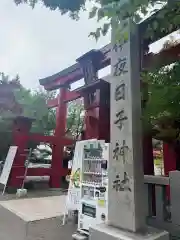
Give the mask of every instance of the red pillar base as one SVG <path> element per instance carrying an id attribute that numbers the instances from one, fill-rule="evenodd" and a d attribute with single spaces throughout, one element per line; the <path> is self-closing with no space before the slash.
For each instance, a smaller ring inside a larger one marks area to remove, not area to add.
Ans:
<path id="1" fill-rule="evenodd" d="M 164 166 L 164 171 L 166 176 L 169 176 L 169 172 L 175 170 L 176 170 L 176 155 L 172 145 L 167 143 L 164 143 L 163 146 L 163 150 Z M 169 200 L 170 198 L 170 189 L 168 185 L 167 187 L 167 196 Z"/>
<path id="2" fill-rule="evenodd" d="M 28 153 L 24 150 L 27 149 L 28 143 L 28 136 L 32 123 L 33 120 L 25 117 L 16 117 L 18 118 L 14 119 L 13 138 L 13 145 L 17 146 L 18 148 L 17 153 L 14 160 L 11 172 L 8 183 L 8 186 L 15 188 L 19 188 L 22 186 L 23 178 L 25 171 L 25 169 L 24 164 Z"/>
<path id="3" fill-rule="evenodd" d="M 176 155 L 172 145 L 167 143 L 164 143 L 163 146 L 163 150 L 164 166 L 164 171 L 166 176 L 168 176 L 170 171 L 176 170 Z"/>
<path id="4" fill-rule="evenodd" d="M 143 158 L 144 174 L 147 175 L 154 175 L 154 167 L 153 154 L 152 137 L 153 136 L 145 135 L 143 137 Z"/>

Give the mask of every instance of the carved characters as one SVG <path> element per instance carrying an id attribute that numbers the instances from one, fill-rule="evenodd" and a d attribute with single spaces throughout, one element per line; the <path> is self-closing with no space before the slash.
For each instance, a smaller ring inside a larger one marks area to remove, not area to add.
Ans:
<path id="1" fill-rule="evenodd" d="M 123 191 L 127 191 L 131 192 L 130 181 L 130 180 L 127 173 L 125 171 L 124 173 L 124 177 L 122 181 L 120 178 L 120 174 L 118 174 L 117 173 L 116 178 L 113 182 L 113 189 L 115 189 L 117 193 L 118 192 Z"/>
<path id="2" fill-rule="evenodd" d="M 113 46 L 112 50 L 116 52 L 117 54 L 118 50 L 121 51 L 122 51 L 123 47 L 128 41 L 124 39 L 124 40 L 120 42 L 122 43 L 115 43 Z"/>
<path id="3" fill-rule="evenodd" d="M 124 44 L 121 44 L 115 43 L 112 49 L 114 51 L 117 53 L 119 49 L 121 52 L 123 45 Z"/>
<path id="4" fill-rule="evenodd" d="M 124 84 L 117 85 L 115 91 L 114 97 L 116 101 L 123 100 L 125 100 L 125 84 L 123 83 Z"/>
<path id="5" fill-rule="evenodd" d="M 123 58 L 118 58 L 118 60 L 116 64 L 114 66 L 114 76 L 121 76 L 123 74 L 128 72 L 125 68 L 127 64 L 127 58 L 125 57 Z"/>
<path id="6" fill-rule="evenodd" d="M 113 107 L 116 111 L 114 115 L 113 123 L 114 123 L 113 129 L 114 131 L 113 142 L 112 157 L 114 161 L 112 166 L 116 168 L 115 172 L 117 173 L 117 169 L 119 169 L 117 174 L 112 175 L 113 184 L 113 188 L 116 192 L 120 192 L 124 191 L 131 192 L 131 186 L 129 177 L 126 168 L 126 160 L 128 163 L 130 157 L 128 154 L 129 148 L 126 142 L 128 142 L 126 138 L 126 131 L 121 130 L 128 127 L 127 122 L 129 116 L 125 115 L 129 112 L 126 112 L 126 108 L 129 107 L 129 100 L 128 96 L 129 92 L 127 91 L 129 86 L 129 82 L 127 81 L 129 77 L 128 72 L 129 62 L 127 49 L 124 48 L 126 42 L 128 41 L 124 41 L 120 44 L 115 44 L 112 50 L 114 51 L 113 58 L 114 62 L 113 69 L 113 75 L 119 78 L 114 78 L 114 82 L 111 83 L 114 84 L 113 88 Z M 116 132 L 117 127 L 120 131 Z M 115 181 L 114 179 L 115 176 Z M 119 197 L 120 199 L 120 194 Z"/>
<path id="7" fill-rule="evenodd" d="M 124 121 L 126 121 L 128 119 L 126 115 L 125 117 L 124 110 L 122 110 L 116 113 L 116 120 L 114 122 L 115 125 L 121 130 L 123 126 Z"/>
<path id="8" fill-rule="evenodd" d="M 113 182 L 113 189 L 117 190 L 115 191 L 118 192 L 119 190 L 121 185 L 120 182 L 121 184 L 120 174 L 119 174 L 115 176 L 117 177 L 116 178 Z"/>
<path id="9" fill-rule="evenodd" d="M 123 164 L 125 164 L 125 150 L 128 150 L 128 146 L 126 145 L 125 140 L 123 140 L 123 144 L 121 148 L 118 142 L 116 142 L 115 148 L 113 150 L 113 160 L 114 158 L 117 162 L 119 160 L 119 156 L 122 156 L 123 158 Z"/>
<path id="10" fill-rule="evenodd" d="M 114 149 L 113 150 L 113 160 L 114 158 L 117 162 L 119 157 L 120 151 L 120 149 L 119 144 L 120 143 L 116 142 L 116 145 Z"/>

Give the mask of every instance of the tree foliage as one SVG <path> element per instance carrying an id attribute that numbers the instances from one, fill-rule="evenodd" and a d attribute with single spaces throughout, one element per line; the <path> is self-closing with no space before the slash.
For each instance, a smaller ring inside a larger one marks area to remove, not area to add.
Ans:
<path id="1" fill-rule="evenodd" d="M 83 128 L 83 117 L 84 119 L 83 112 L 83 105 L 81 101 L 72 101 L 74 102 L 70 102 L 68 106 L 67 119 L 67 123 L 66 132 L 67 136 L 68 134 L 74 138 L 77 139 L 81 132 Z"/>
<path id="2" fill-rule="evenodd" d="M 89 17 L 92 18 L 97 17 L 95 18 L 99 21 L 103 20 L 101 27 L 98 27 L 95 32 L 89 34 L 97 39 L 101 34 L 105 36 L 111 25 L 115 25 L 116 30 L 120 33 L 121 31 L 119 23 L 124 20 L 130 17 L 132 19 L 138 24 L 142 19 L 146 18 L 153 13 L 158 11 L 161 8 L 168 2 L 168 7 L 164 8 L 158 15 L 157 13 L 157 17 L 148 27 L 148 31 L 146 32 L 150 37 L 155 34 L 153 30 L 163 32 L 167 31 L 167 29 L 172 30 L 174 26 L 178 26 L 180 22 L 180 5 L 179 1 L 169 0 L 78 0 L 74 1 L 70 0 L 14 0 L 16 4 L 24 3 L 28 4 L 34 8 L 37 3 L 42 3 L 48 8 L 52 10 L 58 9 L 62 14 L 69 13 L 70 17 L 77 20 L 79 17 L 79 13 L 81 10 L 85 10 L 89 12 Z M 86 6 L 86 2 L 91 2 L 93 6 L 90 11 Z M 169 12 L 170 9 L 174 11 Z"/>
<path id="3" fill-rule="evenodd" d="M 13 100 L 17 105 L 21 107 L 21 112 L 12 111 L 12 108 L 6 104 L 7 98 L 3 103 L 0 113 L 0 159 L 4 159 L 7 153 L 9 147 L 12 143 L 12 128 L 13 120 L 18 116 L 22 116 L 34 119 L 32 126 L 31 131 L 33 133 L 39 133 L 45 135 L 52 135 L 55 129 L 56 125 L 56 113 L 55 109 L 48 109 L 47 104 L 47 100 L 51 99 L 56 97 L 56 92 L 47 92 L 40 89 L 33 91 L 27 89 L 23 87 L 20 83 L 18 76 L 13 79 L 11 79 L 2 72 L 0 80 L 0 89 L 6 87 L 9 93 L 13 96 Z M 81 113 L 83 108 L 82 104 L 75 102 L 69 104 L 67 115 L 67 128 L 66 132 L 71 134 L 71 136 L 76 137 L 81 130 L 82 124 L 82 118 Z M 29 144 L 34 147 L 33 148 L 37 146 L 37 142 L 33 144 Z M 0 90 L 0 100 L 2 93 Z"/>
<path id="4" fill-rule="evenodd" d="M 49 110 L 46 103 L 48 99 L 54 98 L 55 96 L 55 92 L 46 92 L 40 89 L 35 91 L 32 91 L 27 89 L 23 87 L 21 87 L 21 88 L 14 91 L 15 96 L 16 100 L 22 107 L 23 111 L 22 111 L 21 115 L 25 117 L 31 118 L 34 120 L 33 123 L 31 131 L 34 132 L 41 133 L 47 135 L 55 128 L 55 121 L 56 121 L 55 117 L 55 113 L 53 109 Z"/>
<path id="5" fill-rule="evenodd" d="M 180 121 L 180 80 L 178 76 L 180 73 L 180 62 L 176 62 L 171 68 L 164 68 L 152 73 L 148 73 L 144 78 L 148 83 L 149 98 L 144 111 L 144 115 L 145 121 L 150 123 L 152 126 L 158 130 L 173 128 L 171 130 L 172 136 L 170 137 L 175 137 L 176 131 L 175 122 Z M 168 136 L 170 133 L 168 130 Z M 174 128 L 174 133 L 173 131 Z"/>
<path id="6" fill-rule="evenodd" d="M 172 141 L 179 138 L 180 130 L 180 60 L 168 66 L 162 67 L 159 69 L 155 69 L 150 72 L 144 72 L 142 75 L 143 80 L 148 84 L 148 90 L 149 94 L 147 103 L 143 111 L 144 122 L 146 123 L 146 126 L 148 126 L 154 130 L 153 133 L 155 138 L 160 139 L 167 141 Z M 176 45 L 179 41 L 175 41 L 172 37 L 170 40 L 167 40 L 164 45 L 162 50 L 168 48 L 173 46 L 171 45 Z"/>

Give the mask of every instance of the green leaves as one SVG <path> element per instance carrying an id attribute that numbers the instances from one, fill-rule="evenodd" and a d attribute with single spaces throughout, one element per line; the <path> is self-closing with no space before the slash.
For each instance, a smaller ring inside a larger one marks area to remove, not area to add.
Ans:
<path id="1" fill-rule="evenodd" d="M 172 139 L 175 137 L 175 133 L 178 127 L 173 124 L 180 121 L 180 80 L 179 76 L 180 72 L 180 62 L 176 62 L 173 66 L 167 68 L 164 67 L 159 70 L 155 70 L 152 72 L 141 74 L 144 82 L 148 83 L 148 87 L 149 97 L 146 106 L 143 110 L 143 118 L 145 122 L 150 122 L 152 126 L 161 132 L 153 137 L 161 138 Z M 170 129 L 170 131 L 166 129 Z"/>
<path id="2" fill-rule="evenodd" d="M 66 133 L 70 133 L 73 137 L 77 138 L 79 135 L 83 127 L 83 119 L 84 117 L 82 113 L 83 113 L 83 106 L 82 104 L 75 101 L 68 103 L 68 109 L 67 122 L 67 126 Z"/>
<path id="3" fill-rule="evenodd" d="M 97 20 L 99 21 L 105 17 L 105 13 L 101 7 L 99 10 L 98 8 L 97 16 L 98 16 Z"/>
<path id="4" fill-rule="evenodd" d="M 97 28 L 95 32 L 90 32 L 89 36 L 91 36 L 95 38 L 96 40 L 96 42 L 99 38 L 101 34 L 102 29 L 101 28 Z"/>
<path id="5" fill-rule="evenodd" d="M 34 8 L 37 3 L 38 3 L 38 0 L 29 0 L 29 3 L 32 8 Z"/>
<path id="6" fill-rule="evenodd" d="M 97 13 L 98 9 L 95 5 L 89 13 L 89 17 L 90 19 L 95 17 Z"/>
<path id="7" fill-rule="evenodd" d="M 68 0 L 14 0 L 14 1 L 17 5 L 23 3 L 29 4 L 30 6 L 34 8 L 34 6 L 38 3 L 42 3 L 48 8 L 51 10 L 55 10 L 57 9 L 61 11 L 62 13 L 69 12 L 79 12 L 80 10 L 85 8 L 85 0 L 74 0 L 76 1 Z"/>
<path id="8" fill-rule="evenodd" d="M 105 23 L 103 26 L 101 31 L 103 36 L 105 36 L 107 33 L 110 27 L 110 23 Z"/>
<path id="9" fill-rule="evenodd" d="M 148 15 L 155 13 L 166 4 L 167 0 L 95 0 L 95 6 L 90 10 L 89 15 L 89 19 L 96 17 L 97 21 L 104 20 L 103 24 L 108 24 L 112 19 L 116 19 L 119 25 L 123 19 L 124 20 L 130 17 L 137 23 L 141 22 L 141 18 L 147 18 Z M 164 8 L 157 15 L 157 20 L 151 23 L 147 30 L 146 34 L 152 38 L 154 34 L 161 32 L 165 33 L 174 30 L 174 27 L 180 25 L 180 2 L 176 1 Z M 17 4 L 24 3 L 29 4 L 33 9 L 36 4 L 43 2 L 44 5 L 52 10 L 60 10 L 61 14 L 68 13 L 71 18 L 75 20 L 79 20 L 79 14 L 81 10 L 85 10 L 85 6 L 88 0 L 13 0 Z M 97 39 L 98 39 L 101 34 L 104 35 L 107 33 L 103 26 L 100 27 L 104 30 L 100 31 L 98 30 L 93 33 L 89 34 Z"/>

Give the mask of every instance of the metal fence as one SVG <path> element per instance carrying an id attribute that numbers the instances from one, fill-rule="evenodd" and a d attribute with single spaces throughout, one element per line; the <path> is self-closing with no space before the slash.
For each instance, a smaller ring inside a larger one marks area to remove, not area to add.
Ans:
<path id="1" fill-rule="evenodd" d="M 168 231 L 170 234 L 172 239 L 180 239 L 180 171 L 173 171 L 169 173 L 169 177 L 144 175 L 144 180 L 147 193 L 148 210 L 147 217 L 147 224 L 154 227 Z"/>

